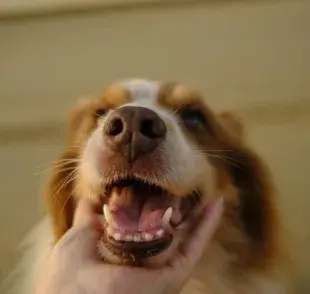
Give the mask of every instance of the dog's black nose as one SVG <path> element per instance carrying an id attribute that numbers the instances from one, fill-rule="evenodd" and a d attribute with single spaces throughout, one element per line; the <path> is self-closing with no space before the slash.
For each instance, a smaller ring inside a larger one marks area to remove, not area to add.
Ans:
<path id="1" fill-rule="evenodd" d="M 125 106 L 115 110 L 108 118 L 104 126 L 103 132 L 108 144 L 112 150 L 120 153 L 127 158 L 129 162 L 132 162 L 142 155 L 152 152 L 164 140 L 167 130 L 164 122 L 156 112 L 144 107 Z"/>

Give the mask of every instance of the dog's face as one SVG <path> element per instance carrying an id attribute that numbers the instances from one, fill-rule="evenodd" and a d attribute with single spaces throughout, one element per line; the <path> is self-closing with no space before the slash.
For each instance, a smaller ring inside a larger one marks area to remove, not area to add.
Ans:
<path id="1" fill-rule="evenodd" d="M 258 250 L 267 252 L 270 247 L 271 213 L 267 212 L 271 207 L 264 177 L 256 157 L 242 146 L 242 131 L 238 122 L 228 115 L 216 115 L 211 112 L 198 94 L 183 85 L 160 83 L 142 80 L 132 80 L 110 86 L 99 99 L 89 101 L 77 108 L 71 117 L 68 149 L 62 157 L 61 167 L 57 165 L 48 193 L 54 218 L 56 235 L 60 237 L 71 225 L 75 202 L 81 197 L 89 197 L 103 214 L 104 231 L 99 247 L 101 253 L 109 262 L 157 266 L 167 262 L 186 238 L 202 208 L 217 197 L 224 196 L 227 207 L 227 214 L 224 220 L 226 231 L 229 227 L 230 232 L 223 232 L 221 238 L 223 242 L 231 242 L 238 237 L 249 252 L 249 258 Z"/>

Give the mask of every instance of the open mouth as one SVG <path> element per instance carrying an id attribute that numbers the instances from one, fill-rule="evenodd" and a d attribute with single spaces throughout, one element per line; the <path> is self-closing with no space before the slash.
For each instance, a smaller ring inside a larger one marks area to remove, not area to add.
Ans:
<path id="1" fill-rule="evenodd" d="M 171 245 L 175 231 L 181 224 L 185 222 L 190 215 L 198 200 L 198 194 L 194 192 L 182 197 L 177 195 L 173 195 L 161 187 L 137 178 L 122 178 L 110 184 L 106 187 L 103 209 L 105 221 L 105 231 L 102 237 L 102 240 L 108 249 L 118 256 L 136 260 L 155 255 L 165 250 Z"/>

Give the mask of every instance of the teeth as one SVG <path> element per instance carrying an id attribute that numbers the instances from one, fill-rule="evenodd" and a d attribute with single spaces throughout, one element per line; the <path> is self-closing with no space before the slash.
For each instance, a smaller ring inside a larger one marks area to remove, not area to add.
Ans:
<path id="1" fill-rule="evenodd" d="M 124 240 L 129 242 L 132 241 L 133 241 L 133 236 L 131 235 L 126 235 L 124 239 Z"/>
<path id="2" fill-rule="evenodd" d="M 158 229 L 154 234 L 148 233 L 137 233 L 133 235 L 127 234 L 129 235 L 123 235 L 119 232 L 113 232 L 113 228 L 112 228 L 108 226 L 107 228 L 107 232 L 108 236 L 112 237 L 114 240 L 119 241 L 123 240 L 127 242 L 135 242 L 150 241 L 154 239 L 163 237 L 164 235 L 164 229 Z"/>
<path id="3" fill-rule="evenodd" d="M 116 241 L 120 241 L 121 239 L 121 234 L 119 233 L 115 233 L 113 237 Z"/>
<path id="4" fill-rule="evenodd" d="M 148 233 L 145 233 L 144 238 L 146 241 L 149 241 L 153 239 L 153 235 Z"/>
<path id="5" fill-rule="evenodd" d="M 173 210 L 170 206 L 165 212 L 163 216 L 162 217 L 162 224 L 164 228 L 168 226 L 169 226 L 169 224 L 172 214 Z"/>
<path id="6" fill-rule="evenodd" d="M 140 242 L 141 240 L 141 238 L 139 234 L 137 234 L 133 237 L 133 241 L 136 242 Z"/>
<path id="7" fill-rule="evenodd" d="M 162 229 L 160 229 L 156 231 L 156 236 L 161 237 L 164 235 L 164 230 Z"/>
<path id="8" fill-rule="evenodd" d="M 106 222 L 109 223 L 111 222 L 111 214 L 107 205 L 105 204 L 103 207 L 103 211 Z"/>

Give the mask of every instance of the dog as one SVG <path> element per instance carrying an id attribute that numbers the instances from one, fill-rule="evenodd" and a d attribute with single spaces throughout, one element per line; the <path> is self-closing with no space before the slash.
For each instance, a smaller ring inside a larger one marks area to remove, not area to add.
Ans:
<path id="1" fill-rule="evenodd" d="M 198 92 L 183 84 L 135 79 L 110 84 L 98 98 L 84 101 L 73 110 L 69 118 L 68 135 L 65 150 L 54 166 L 45 197 L 49 207 L 49 215 L 31 237 L 31 242 L 36 245 L 22 262 L 24 268 L 23 283 L 19 293 L 29 294 L 34 292 L 33 288 L 52 247 L 71 228 L 77 200 L 83 197 L 89 197 L 102 216 L 104 224 L 104 233 L 98 246 L 99 253 L 106 262 L 144 267 L 160 267 L 169 262 L 179 248 L 188 237 L 192 227 L 204 207 L 219 197 L 223 197 L 224 209 L 222 220 L 213 240 L 181 293 L 218 293 L 225 294 L 258 293 L 286 293 L 278 273 L 278 265 L 280 261 L 280 248 L 279 225 L 271 175 L 259 156 L 246 146 L 241 121 L 229 112 L 216 114 L 206 105 L 206 101 Z"/>

